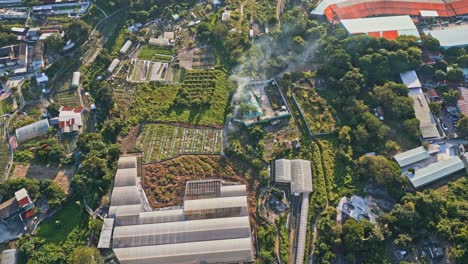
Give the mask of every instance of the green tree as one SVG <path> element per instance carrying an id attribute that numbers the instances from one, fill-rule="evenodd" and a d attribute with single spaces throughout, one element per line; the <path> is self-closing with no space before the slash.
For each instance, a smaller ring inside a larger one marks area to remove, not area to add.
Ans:
<path id="1" fill-rule="evenodd" d="M 459 82 L 464 80 L 464 74 L 462 69 L 458 68 L 453 68 L 449 70 L 448 69 L 447 76 L 447 80 L 451 82 Z"/>
<path id="2" fill-rule="evenodd" d="M 74 249 L 70 255 L 68 256 L 67 261 L 68 264 L 100 264 L 104 263 L 104 262 L 99 252 L 96 248 L 92 247 L 81 246 Z"/>
<path id="3" fill-rule="evenodd" d="M 468 116 L 463 115 L 462 118 L 459 119 L 456 125 L 461 134 L 465 135 L 463 136 L 468 136 Z"/>
<path id="4" fill-rule="evenodd" d="M 59 34 L 58 33 L 54 33 L 53 35 L 45 39 L 44 43 L 48 54 L 60 53 L 62 51 L 65 44 L 63 37 Z"/>
<path id="5" fill-rule="evenodd" d="M 456 105 L 460 97 L 460 93 L 458 90 L 454 89 L 451 89 L 447 92 L 443 93 L 443 95 L 442 96 L 445 102 L 446 103 L 450 105 Z"/>
<path id="6" fill-rule="evenodd" d="M 443 82 L 443 81 L 447 80 L 447 75 L 444 71 L 440 70 L 436 70 L 435 75 L 435 80 L 439 82 Z"/>
<path id="7" fill-rule="evenodd" d="M 423 38 L 422 36 L 423 46 L 430 51 L 432 51 L 436 52 L 440 50 L 440 44 L 439 40 L 430 36 L 424 36 Z"/>
<path id="8" fill-rule="evenodd" d="M 442 107 L 440 103 L 435 102 L 431 102 L 430 101 L 429 106 L 431 110 L 434 115 L 439 116 L 440 112 L 441 114 Z"/>
<path id="9" fill-rule="evenodd" d="M 420 122 L 417 118 L 414 118 L 406 120 L 403 123 L 403 127 L 410 139 L 416 140 L 419 139 L 420 135 L 420 130 L 419 128 Z"/>
<path id="10" fill-rule="evenodd" d="M 66 37 L 74 42 L 78 44 L 80 44 L 86 40 L 91 30 L 91 27 L 83 21 L 79 19 L 74 19 L 70 22 L 66 24 L 65 23 L 64 29 Z"/>

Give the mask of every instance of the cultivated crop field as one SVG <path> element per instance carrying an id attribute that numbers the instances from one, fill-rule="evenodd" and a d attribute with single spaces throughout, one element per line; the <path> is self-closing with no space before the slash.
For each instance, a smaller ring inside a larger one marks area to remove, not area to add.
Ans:
<path id="1" fill-rule="evenodd" d="M 134 125 L 143 122 L 157 122 L 187 124 L 199 126 L 205 126 L 221 128 L 224 122 L 229 106 L 229 97 L 235 88 L 232 82 L 229 81 L 225 72 L 218 70 L 199 70 L 195 71 L 187 71 L 182 85 L 175 84 L 169 85 L 156 82 L 146 83 L 139 84 L 131 104 L 129 111 L 129 124 Z M 191 74 L 191 79 L 186 77 Z"/>
<path id="2" fill-rule="evenodd" d="M 55 95 L 55 96 L 54 100 L 59 104 L 64 106 L 71 107 L 79 106 L 79 98 L 76 90 L 67 90 L 65 91 L 58 91 Z"/>
<path id="3" fill-rule="evenodd" d="M 175 156 L 179 154 L 197 153 L 200 154 L 218 154 L 222 152 L 223 148 L 222 130 L 212 129 L 202 129 L 188 128 L 159 124 L 148 124 L 144 126 L 142 133 L 139 136 L 135 146 L 143 152 L 143 162 L 146 163 L 158 161 Z"/>
<path id="4" fill-rule="evenodd" d="M 141 50 L 138 55 L 138 59 L 143 60 L 159 61 L 166 62 L 170 62 L 174 53 L 173 50 L 155 46 L 145 45 Z"/>
<path id="5" fill-rule="evenodd" d="M 207 155 L 187 155 L 162 162 L 143 165 L 143 186 L 150 204 L 154 208 L 160 208 L 168 206 L 172 206 L 181 205 L 184 195 L 185 183 L 189 180 L 212 179 L 220 179 L 233 182 L 237 182 L 242 184 L 246 184 L 249 190 L 247 181 L 239 175 L 234 166 L 228 159 L 221 156 Z M 249 195 L 250 208 L 254 213 L 255 205 L 253 197 Z"/>
<path id="6" fill-rule="evenodd" d="M 333 114 L 333 109 L 331 109 L 326 100 L 318 95 L 316 91 L 312 88 L 294 88 L 294 94 L 297 101 L 304 114 L 304 116 L 308 125 L 314 134 L 323 133 L 333 132 L 336 127 L 336 121 Z"/>
<path id="7" fill-rule="evenodd" d="M 132 82 L 141 82 L 160 81 L 164 81 L 168 67 L 168 63 L 158 62 L 154 62 L 143 60 L 131 60 L 131 68 L 127 77 L 127 81 Z"/>

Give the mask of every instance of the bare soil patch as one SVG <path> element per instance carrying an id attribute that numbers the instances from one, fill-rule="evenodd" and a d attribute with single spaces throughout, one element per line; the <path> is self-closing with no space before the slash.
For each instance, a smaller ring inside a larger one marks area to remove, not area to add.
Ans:
<path id="1" fill-rule="evenodd" d="M 72 178 L 75 173 L 75 169 L 72 167 L 65 167 L 67 166 L 59 167 L 47 166 L 24 164 L 17 164 L 12 174 L 12 178 L 23 178 L 43 180 L 51 180 L 62 188 L 64 192 L 68 194 L 70 187 L 70 183 Z"/>

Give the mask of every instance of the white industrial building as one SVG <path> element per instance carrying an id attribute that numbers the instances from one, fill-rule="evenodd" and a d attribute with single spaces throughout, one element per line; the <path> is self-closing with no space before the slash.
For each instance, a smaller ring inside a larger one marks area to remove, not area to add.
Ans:
<path id="1" fill-rule="evenodd" d="M 343 19 L 340 21 L 343 26 L 346 30 L 349 35 L 358 34 L 365 34 L 376 37 L 380 38 L 381 37 L 389 39 L 395 39 L 399 36 L 404 35 L 414 36 L 420 38 L 419 33 L 413 21 L 410 16 L 404 15 L 406 16 L 393 16 L 379 17 L 365 18 L 347 19 Z"/>
<path id="2" fill-rule="evenodd" d="M 120 157 L 118 164 L 109 213 L 109 218 L 105 218 L 100 237 L 98 248 L 112 248 L 120 264 L 150 264 L 206 263 L 251 263 L 254 259 L 246 189 L 246 185 L 228 185 L 219 180 L 187 181 L 183 206 L 162 209 L 155 211 L 144 210 L 145 196 L 138 184 L 138 163 L 136 157 Z"/>
<path id="3" fill-rule="evenodd" d="M 454 47 L 468 47 L 468 25 L 461 25 L 461 26 L 441 28 L 442 29 L 432 30 L 428 31 L 428 35 L 440 41 L 440 47 L 446 49 Z"/>

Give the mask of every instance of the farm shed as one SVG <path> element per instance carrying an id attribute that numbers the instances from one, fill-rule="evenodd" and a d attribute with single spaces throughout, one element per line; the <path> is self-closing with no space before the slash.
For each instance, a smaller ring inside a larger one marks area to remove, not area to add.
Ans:
<path id="1" fill-rule="evenodd" d="M 117 66 L 119 65 L 120 61 L 119 59 L 114 59 L 111 63 L 107 69 L 108 74 L 109 73 L 113 73 Z"/>
<path id="2" fill-rule="evenodd" d="M 428 151 L 422 146 L 398 154 L 394 156 L 395 161 L 399 164 L 400 167 L 405 167 L 412 164 L 419 162 L 426 159 L 430 156 Z"/>
<path id="3" fill-rule="evenodd" d="M 436 181 L 451 175 L 464 169 L 465 166 L 462 160 L 457 156 L 450 157 L 451 158 L 434 163 L 428 166 L 421 169 L 415 171 L 414 175 L 410 175 L 409 179 L 415 188 L 419 188 Z"/>
<path id="4" fill-rule="evenodd" d="M 111 208 L 108 214 L 116 220 L 112 229 L 110 224 L 102 227 L 100 245 L 106 248 L 110 241 L 111 246 L 119 262 L 123 264 L 152 263 L 198 263 L 203 261 L 211 263 L 235 263 L 252 262 L 254 259 L 247 199 L 245 185 L 225 185 L 219 180 L 205 180 L 203 181 L 190 181 L 186 183 L 187 190 L 183 207 L 168 208 L 156 211 L 146 210 L 141 206 L 143 202 L 137 201 L 138 191 L 136 186 L 114 187 L 111 199 Z M 132 168 L 136 168 L 136 157 L 121 157 L 119 161 L 119 167 L 117 171 L 116 181 L 123 175 L 133 175 Z M 220 209 L 223 214 L 218 215 Z M 108 238 L 111 233 L 112 239 Z"/>
<path id="5" fill-rule="evenodd" d="M 16 130 L 15 134 L 18 142 L 21 143 L 34 138 L 47 134 L 49 131 L 49 123 L 47 119 L 43 119 L 43 120 L 33 123 L 17 129 Z"/>
<path id="6" fill-rule="evenodd" d="M 81 73 L 79 72 L 74 72 L 73 74 L 71 86 L 73 88 L 78 88 L 80 83 L 80 79 Z"/>
<path id="7" fill-rule="evenodd" d="M 132 45 L 132 41 L 128 40 L 124 43 L 124 44 L 120 50 L 120 53 L 123 54 L 127 53 L 127 52 L 131 46 Z"/>
<path id="8" fill-rule="evenodd" d="M 365 34 L 379 38 L 382 37 L 388 39 L 396 39 L 398 36 L 405 35 L 415 36 L 419 38 L 419 34 L 417 29 L 415 25 L 410 16 L 392 16 L 388 17 L 377 17 L 367 18 L 345 19 L 341 20 L 341 23 L 346 30 L 349 35 L 366 33 Z"/>

